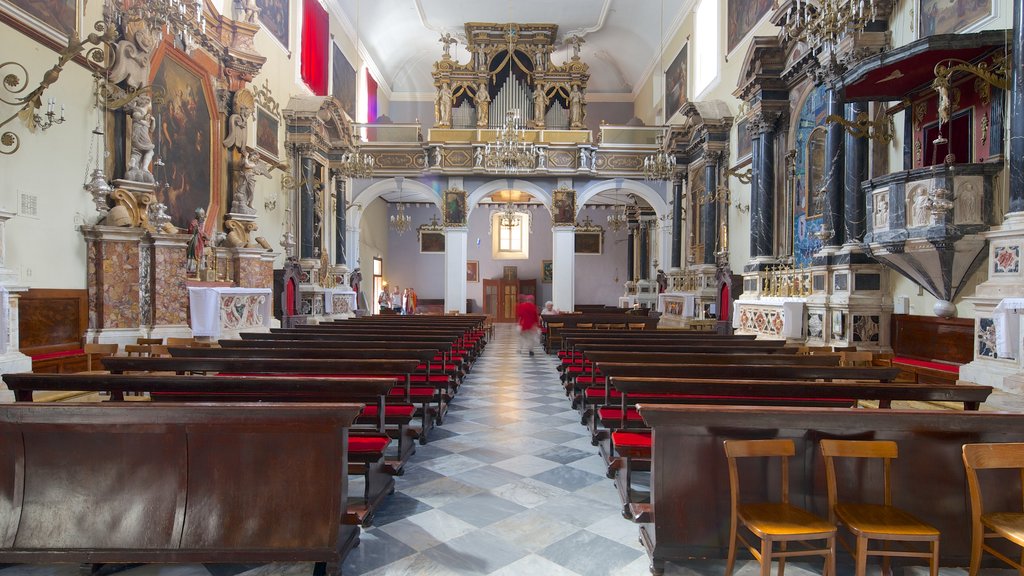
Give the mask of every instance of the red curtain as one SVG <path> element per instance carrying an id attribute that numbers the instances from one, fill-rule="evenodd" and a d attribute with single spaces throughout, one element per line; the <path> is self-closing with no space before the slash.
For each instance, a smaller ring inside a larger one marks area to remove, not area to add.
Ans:
<path id="1" fill-rule="evenodd" d="M 315 95 L 323 96 L 327 94 L 329 67 L 329 20 L 327 11 L 323 8 L 318 0 L 303 0 L 303 25 L 301 41 L 301 62 L 300 67 L 302 79 Z"/>
<path id="2" fill-rule="evenodd" d="M 366 71 L 367 108 L 367 122 L 374 122 L 378 116 L 378 102 L 377 100 L 378 84 L 367 69 Z"/>

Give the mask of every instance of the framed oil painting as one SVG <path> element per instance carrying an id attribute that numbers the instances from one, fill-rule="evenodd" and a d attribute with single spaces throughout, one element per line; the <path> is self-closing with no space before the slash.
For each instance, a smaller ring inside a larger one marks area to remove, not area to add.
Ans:
<path id="1" fill-rule="evenodd" d="M 279 160 L 279 121 L 278 117 L 261 107 L 257 106 L 256 111 L 256 147 L 258 151 L 276 162 Z"/>
<path id="2" fill-rule="evenodd" d="M 598 231 L 594 232 L 583 232 L 577 231 L 575 234 L 575 254 L 594 255 L 598 255 L 602 254 L 603 242 L 603 232 Z"/>
<path id="3" fill-rule="evenodd" d="M 275 38 L 286 51 L 290 51 L 290 31 L 289 4 L 288 0 L 255 0 L 260 9 L 259 19 L 268 32 Z"/>
<path id="4" fill-rule="evenodd" d="M 664 109 L 666 122 L 677 112 L 687 100 L 687 93 L 688 77 L 687 62 L 688 44 L 684 44 L 680 51 L 665 72 L 665 104 Z"/>
<path id="5" fill-rule="evenodd" d="M 960 32 L 970 29 L 993 15 L 993 6 L 994 0 L 920 0 L 920 5 L 918 22 L 920 33 L 919 37 Z M 1005 6 L 1010 7 L 1012 3 L 1006 2 Z"/>
<path id="6" fill-rule="evenodd" d="M 552 191 L 552 224 L 557 225 L 571 225 L 575 223 L 576 205 L 575 190 L 556 189 Z"/>
<path id="7" fill-rule="evenodd" d="M 543 283 L 548 284 L 552 283 L 553 279 L 553 271 L 552 260 L 542 260 L 541 281 Z"/>
<path id="8" fill-rule="evenodd" d="M 77 33 L 81 28 L 82 6 L 80 0 L 0 0 L 0 11 L 45 37 L 59 43 L 63 48 L 68 37 Z"/>
<path id="9" fill-rule="evenodd" d="M 728 21 L 727 40 L 727 52 L 731 53 L 743 40 L 757 24 L 775 5 L 775 0 L 729 0 L 727 10 Z"/>
<path id="10" fill-rule="evenodd" d="M 196 209 L 201 207 L 206 209 L 208 219 L 216 219 L 211 202 L 218 184 L 213 177 L 214 157 L 220 141 L 215 118 L 217 114 L 212 91 L 202 71 L 191 67 L 188 60 L 175 51 L 166 50 L 156 69 L 152 83 L 165 88 L 167 96 L 164 102 L 154 103 L 152 113 L 155 119 L 154 138 L 155 149 L 154 157 L 162 159 L 164 166 L 153 166 L 155 179 L 165 184 L 156 192 L 158 201 L 165 204 L 174 226 L 187 229 Z"/>
<path id="11" fill-rule="evenodd" d="M 443 231 L 430 231 L 422 230 L 419 232 L 420 248 L 420 252 L 424 254 L 433 253 L 445 253 L 445 235 Z"/>
<path id="12" fill-rule="evenodd" d="M 752 157 L 752 137 L 748 129 L 749 121 L 748 117 L 737 122 L 737 141 L 737 160 L 736 165 L 739 166 L 749 163 Z"/>
<path id="13" fill-rule="evenodd" d="M 458 189 L 448 189 L 444 191 L 444 222 L 445 226 L 466 226 L 466 192 Z"/>
<path id="14" fill-rule="evenodd" d="M 479 282 L 479 261 L 475 261 L 469 260 L 466 265 L 467 277 L 467 282 Z"/>
<path id="15" fill-rule="evenodd" d="M 356 115 L 356 87 L 357 79 L 356 72 L 340 48 L 332 42 L 333 49 L 332 95 L 341 105 L 344 111 L 353 119 Z"/>

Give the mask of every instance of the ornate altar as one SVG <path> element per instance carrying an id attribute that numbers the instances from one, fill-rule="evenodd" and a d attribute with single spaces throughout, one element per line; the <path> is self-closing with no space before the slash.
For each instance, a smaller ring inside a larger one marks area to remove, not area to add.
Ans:
<path id="1" fill-rule="evenodd" d="M 222 338 L 237 339 L 240 332 L 268 332 L 273 320 L 272 307 L 272 290 L 268 288 L 200 287 L 189 287 L 190 319 L 193 336 L 218 340 Z"/>

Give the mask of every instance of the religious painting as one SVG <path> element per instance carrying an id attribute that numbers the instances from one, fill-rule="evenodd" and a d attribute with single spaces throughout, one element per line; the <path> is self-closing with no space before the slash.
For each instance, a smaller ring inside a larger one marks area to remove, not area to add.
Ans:
<path id="1" fill-rule="evenodd" d="M 466 262 L 467 282 L 479 282 L 479 261 L 474 261 L 470 260 Z"/>
<path id="2" fill-rule="evenodd" d="M 826 129 L 820 126 L 811 132 L 805 151 L 806 157 L 806 191 L 807 197 L 805 203 L 807 217 L 811 218 L 821 215 L 823 212 L 826 193 L 825 188 L 826 183 L 825 164 Z"/>
<path id="3" fill-rule="evenodd" d="M 593 232 L 585 232 L 577 231 L 575 234 L 575 254 L 598 255 L 602 254 L 602 247 L 603 233 L 599 231 Z"/>
<path id="4" fill-rule="evenodd" d="M 153 104 L 153 115 L 155 119 L 155 157 L 162 161 L 162 166 L 154 165 L 154 178 L 163 184 L 156 192 L 158 201 L 165 204 L 173 225 L 187 229 L 197 207 L 206 209 L 209 217 L 213 184 L 213 163 L 216 107 L 211 106 L 212 98 L 199 72 L 194 71 L 177 58 L 185 58 L 168 49 L 157 68 L 152 83 L 165 89 L 167 99 Z"/>
<path id="5" fill-rule="evenodd" d="M 444 222 L 445 226 L 466 226 L 466 195 L 465 191 L 457 189 L 448 189 L 444 191 Z"/>
<path id="6" fill-rule="evenodd" d="M 993 0 L 920 0 L 919 23 L 920 37 L 961 32 L 974 26 L 992 14 Z"/>
<path id="7" fill-rule="evenodd" d="M 288 0 L 255 0 L 260 9 L 259 19 L 264 27 L 286 50 L 290 50 L 290 33 L 289 4 Z"/>
<path id="8" fill-rule="evenodd" d="M 0 11 L 13 17 L 39 33 L 64 45 L 67 38 L 76 33 L 80 28 L 80 21 L 81 7 L 78 0 L 0 0 Z"/>
<path id="9" fill-rule="evenodd" d="M 575 221 L 576 208 L 575 203 L 575 191 L 563 189 L 556 189 L 552 191 L 552 225 L 573 225 Z"/>
<path id="10" fill-rule="evenodd" d="M 340 103 L 343 110 L 354 120 L 356 114 L 357 75 L 355 70 L 349 62 L 337 44 L 333 44 L 332 96 Z"/>
<path id="11" fill-rule="evenodd" d="M 665 88 L 664 109 L 666 122 L 677 112 L 687 100 L 688 71 L 687 66 L 687 59 L 688 45 L 684 44 L 680 51 L 665 72 Z"/>
<path id="12" fill-rule="evenodd" d="M 420 252 L 425 254 L 428 253 L 445 253 L 445 236 L 444 232 L 436 231 L 430 231 L 422 230 L 419 232 L 420 248 Z"/>
<path id="13" fill-rule="evenodd" d="M 553 271 L 552 260 L 542 260 L 541 282 L 546 284 L 550 284 L 553 280 Z"/>
<path id="14" fill-rule="evenodd" d="M 731 53 L 743 40 L 757 24 L 775 5 L 775 0 L 729 0 L 727 9 L 728 15 L 727 48 L 727 52 Z"/>
<path id="15" fill-rule="evenodd" d="M 256 148 L 265 155 L 276 161 L 279 159 L 279 121 L 276 116 L 261 107 L 257 107 L 256 118 Z"/>
<path id="16" fill-rule="evenodd" d="M 749 119 L 745 118 L 737 122 L 737 165 L 743 165 L 752 158 L 752 136 L 748 128 L 749 124 Z"/>

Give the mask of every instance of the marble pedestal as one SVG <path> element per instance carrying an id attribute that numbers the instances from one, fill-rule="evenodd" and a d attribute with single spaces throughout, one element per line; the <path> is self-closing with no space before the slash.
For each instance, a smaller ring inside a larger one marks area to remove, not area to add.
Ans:
<path id="1" fill-rule="evenodd" d="M 188 323 L 188 304 L 186 262 L 188 235 L 155 233 L 150 232 L 143 237 L 140 250 L 140 272 L 142 289 L 140 306 L 142 315 L 140 331 L 147 338 L 191 338 L 192 332 Z"/>
<path id="2" fill-rule="evenodd" d="M 6 325 L 0 323 L 0 367 L 0 374 L 18 372 L 28 372 L 32 370 L 31 358 L 19 351 L 19 323 L 18 306 L 19 294 L 28 289 L 17 285 L 17 273 L 6 267 L 6 243 L 5 239 L 6 223 L 14 216 L 13 212 L 0 210 L 0 287 L 7 290 L 7 302 L 0 302 L 0 321 L 5 321 Z"/>
<path id="3" fill-rule="evenodd" d="M 87 276 L 89 315 L 89 328 L 86 334 L 86 342 L 128 344 L 134 344 L 143 334 L 140 329 L 141 307 L 140 246 L 145 231 L 141 228 L 117 227 L 96 225 L 81 227 L 87 249 Z"/>

